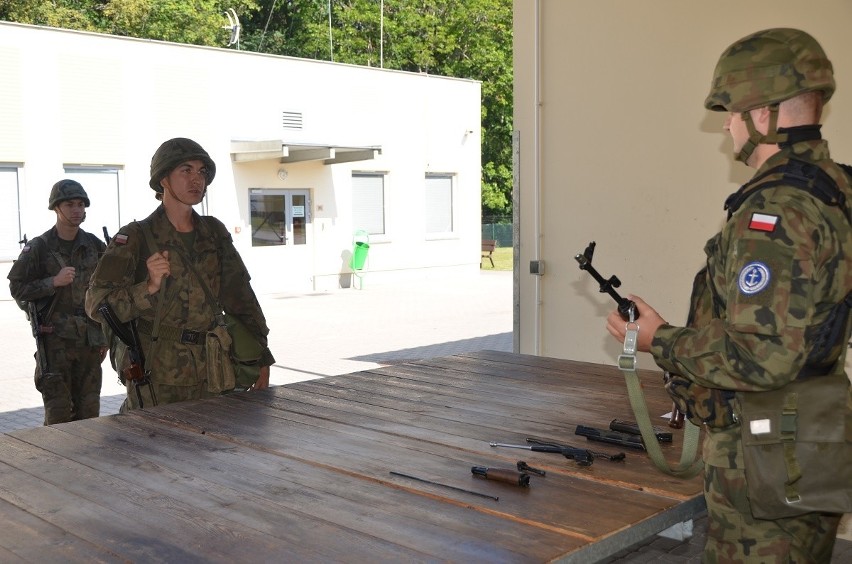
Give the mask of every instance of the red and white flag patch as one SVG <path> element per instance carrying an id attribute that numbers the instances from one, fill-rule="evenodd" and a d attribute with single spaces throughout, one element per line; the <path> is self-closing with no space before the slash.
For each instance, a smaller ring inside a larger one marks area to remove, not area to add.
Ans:
<path id="1" fill-rule="evenodd" d="M 116 245 L 123 245 L 127 243 L 128 237 L 127 235 L 121 233 L 117 233 L 113 238 L 113 242 L 114 241 Z"/>
<path id="2" fill-rule="evenodd" d="M 755 212 L 752 215 L 749 225 L 749 229 L 767 232 L 774 232 L 778 224 L 779 216 L 775 215 L 765 214 Z"/>

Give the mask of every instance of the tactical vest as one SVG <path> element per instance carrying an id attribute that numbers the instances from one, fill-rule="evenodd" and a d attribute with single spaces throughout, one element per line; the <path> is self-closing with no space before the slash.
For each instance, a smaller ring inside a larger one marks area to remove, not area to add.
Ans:
<path id="1" fill-rule="evenodd" d="M 847 224 L 852 224 L 852 214 L 844 194 L 833 179 L 823 170 L 814 164 L 792 158 L 785 163 L 768 170 L 754 178 L 726 199 L 725 205 L 729 220 L 748 198 L 763 190 L 781 185 L 788 186 L 803 190 L 826 205 L 839 208 L 846 220 Z M 836 304 L 822 324 L 810 330 L 806 337 L 815 344 L 805 364 L 797 379 L 829 374 L 849 339 L 849 316 L 852 311 L 852 289 L 843 300 Z M 852 166 L 839 164 L 847 176 L 852 183 Z M 714 304 L 718 307 L 719 301 L 715 295 L 715 288 L 711 286 L 711 290 L 714 294 Z M 773 180 L 764 180 L 776 176 Z"/>

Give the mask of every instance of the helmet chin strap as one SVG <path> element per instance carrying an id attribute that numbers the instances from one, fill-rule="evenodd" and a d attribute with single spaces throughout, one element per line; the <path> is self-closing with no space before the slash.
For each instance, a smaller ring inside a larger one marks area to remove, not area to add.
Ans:
<path id="1" fill-rule="evenodd" d="M 745 122 L 749 135 L 748 139 L 739 152 L 735 153 L 735 159 L 746 164 L 756 148 L 758 144 L 777 144 L 785 142 L 788 136 L 786 133 L 779 134 L 777 130 L 778 112 L 779 107 L 777 103 L 768 106 L 770 117 L 768 129 L 765 135 L 759 132 L 755 126 L 751 116 L 750 111 L 741 112 L 741 119 Z"/>

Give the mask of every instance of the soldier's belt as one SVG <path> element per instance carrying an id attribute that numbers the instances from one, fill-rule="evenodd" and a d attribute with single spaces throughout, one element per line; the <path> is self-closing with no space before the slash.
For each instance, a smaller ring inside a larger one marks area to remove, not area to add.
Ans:
<path id="1" fill-rule="evenodd" d="M 158 336 L 159 339 L 164 339 L 178 342 L 182 344 L 195 345 L 203 345 L 206 332 L 175 327 L 160 323 L 159 327 Z M 153 329 L 153 323 L 143 318 L 137 318 L 137 327 L 140 332 L 148 335 L 152 335 Z"/>
<path id="2" fill-rule="evenodd" d="M 73 307 L 69 305 L 65 304 L 57 304 L 53 310 L 55 313 L 59 313 L 71 315 L 81 317 L 87 317 L 84 307 Z"/>

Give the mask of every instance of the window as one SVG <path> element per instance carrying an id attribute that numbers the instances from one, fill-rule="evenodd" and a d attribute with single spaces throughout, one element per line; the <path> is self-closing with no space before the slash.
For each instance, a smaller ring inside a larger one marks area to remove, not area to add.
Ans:
<path id="1" fill-rule="evenodd" d="M 378 173 L 354 173 L 352 179 L 352 214 L 353 228 L 364 230 L 371 234 L 385 234 L 384 193 L 384 174 Z"/>
<path id="2" fill-rule="evenodd" d="M 425 229 L 427 234 L 446 233 L 453 233 L 453 178 L 449 175 L 426 175 L 425 194 Z"/>
<path id="3" fill-rule="evenodd" d="M 19 212 L 19 199 L 18 168 L 14 166 L 8 166 L 0 165 L 0 191 L 4 204 L 0 209 L 0 259 L 13 259 L 18 257 L 22 245 L 19 244 L 24 235 L 21 231 Z M 30 237 L 41 233 L 31 233 Z"/>
<path id="4" fill-rule="evenodd" d="M 110 237 L 114 236 L 123 225 L 120 213 L 119 184 L 119 169 L 112 167 L 75 167 L 65 166 L 65 176 L 80 183 L 83 187 L 90 200 L 90 205 L 86 210 L 86 221 L 80 226 L 84 230 L 104 239 L 104 228 Z"/>
<path id="5" fill-rule="evenodd" d="M 252 246 L 306 245 L 308 241 L 308 224 L 310 220 L 310 206 L 308 190 L 251 189 L 249 194 L 251 215 Z"/>

